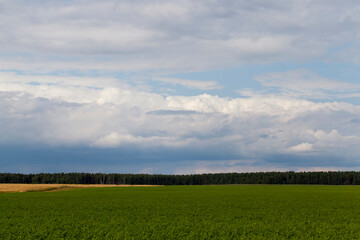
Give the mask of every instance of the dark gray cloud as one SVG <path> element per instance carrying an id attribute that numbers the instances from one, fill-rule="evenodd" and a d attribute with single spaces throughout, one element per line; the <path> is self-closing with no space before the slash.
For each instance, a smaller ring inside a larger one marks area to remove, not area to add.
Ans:
<path id="1" fill-rule="evenodd" d="M 24 145 L 18 146 L 14 145 L 0 146 L 1 154 L 1 159 L 0 164 L 1 172 L 21 172 L 25 173 L 44 172 L 104 172 L 137 173 L 146 168 L 152 168 L 159 173 L 172 173 L 181 166 L 188 165 L 201 160 L 216 161 L 220 159 L 230 160 L 237 156 L 233 153 L 219 151 L 214 149 L 206 152 L 195 149 L 169 149 L 163 148 L 145 149 L 134 146 L 132 147 L 124 147 L 105 149 L 90 148 L 85 146 L 65 147 L 50 147 L 42 145 Z"/>

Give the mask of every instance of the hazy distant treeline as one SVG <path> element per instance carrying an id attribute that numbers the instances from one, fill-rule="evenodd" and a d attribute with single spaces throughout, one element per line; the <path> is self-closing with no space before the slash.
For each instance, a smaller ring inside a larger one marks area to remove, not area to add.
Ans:
<path id="1" fill-rule="evenodd" d="M 52 183 L 75 184 L 138 184 L 161 185 L 195 185 L 218 184 L 314 184 L 337 185 L 360 185 L 360 172 L 259 172 L 255 173 L 226 173 L 206 174 L 184 175 L 169 175 L 147 174 L 114 174 L 92 173 L 51 173 L 29 174 L 0 173 L 0 183 Z"/>

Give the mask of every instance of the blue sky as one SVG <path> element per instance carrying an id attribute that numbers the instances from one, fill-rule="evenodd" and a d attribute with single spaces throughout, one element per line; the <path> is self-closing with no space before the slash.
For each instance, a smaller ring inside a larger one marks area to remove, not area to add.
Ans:
<path id="1" fill-rule="evenodd" d="M 179 174 L 217 172 L 281 171 L 360 170 L 360 67 L 360 4 L 355 1 L 186 1 L 10 1 L 0 1 L 0 172 L 72 172 L 175 173 Z"/>

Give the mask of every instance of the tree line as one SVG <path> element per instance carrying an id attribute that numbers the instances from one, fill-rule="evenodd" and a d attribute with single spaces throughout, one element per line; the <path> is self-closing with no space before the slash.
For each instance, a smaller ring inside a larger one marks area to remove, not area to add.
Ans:
<path id="1" fill-rule="evenodd" d="M 153 185 L 198 185 L 221 184 L 313 184 L 336 185 L 360 185 L 360 172 L 351 171 L 343 172 L 337 172 L 331 171 L 329 172 L 264 172 L 242 173 L 224 173 L 204 174 L 182 175 L 143 174 L 119 174 L 113 173 L 109 174 L 99 173 L 47 173 L 31 174 L 9 173 L 0 173 L 0 183 L 37 183 L 48 184 L 52 183 L 63 184 L 130 184 Z"/>

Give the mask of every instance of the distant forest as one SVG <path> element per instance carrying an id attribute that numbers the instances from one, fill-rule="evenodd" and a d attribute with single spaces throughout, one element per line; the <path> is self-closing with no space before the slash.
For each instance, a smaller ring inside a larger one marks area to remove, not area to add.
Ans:
<path id="1" fill-rule="evenodd" d="M 198 185 L 221 184 L 313 184 L 336 185 L 360 185 L 360 172 L 349 171 L 351 172 L 265 172 L 243 173 L 224 173 L 206 174 L 184 175 L 170 175 L 148 174 L 114 174 L 92 173 L 51 173 L 29 174 L 5 173 L 0 173 L 0 183 L 41 183 L 48 184 L 52 183 L 65 184 L 130 184 L 153 185 Z"/>

